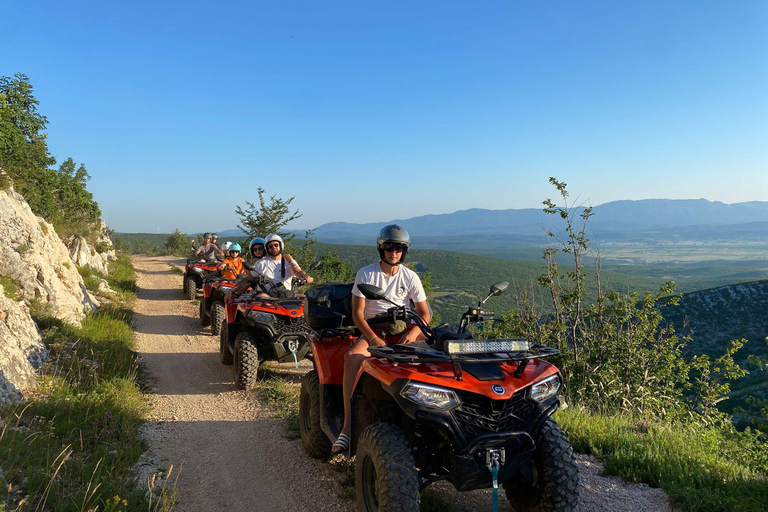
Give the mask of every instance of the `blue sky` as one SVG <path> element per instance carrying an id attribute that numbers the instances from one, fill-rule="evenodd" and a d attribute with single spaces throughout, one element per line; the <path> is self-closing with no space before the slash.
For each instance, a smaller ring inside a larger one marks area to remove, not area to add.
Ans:
<path id="1" fill-rule="evenodd" d="M 568 183 L 572 195 L 595 205 L 618 199 L 701 198 L 729 203 L 768 199 L 768 1 L 587 2 L 583 1 L 254 2 L 138 1 L 118 3 L 75 1 L 4 2 L 0 24 L 0 75 L 28 74 L 41 111 L 49 120 L 49 147 L 60 162 L 71 156 L 93 176 L 89 184 L 110 227 L 120 231 L 222 230 L 236 227 L 235 205 L 255 200 L 258 186 L 282 198 L 292 197 L 303 216 L 290 227 L 307 228 L 331 221 L 370 222 L 478 207 L 497 209 L 537 207 L 555 192 L 546 182 L 550 175 Z"/>

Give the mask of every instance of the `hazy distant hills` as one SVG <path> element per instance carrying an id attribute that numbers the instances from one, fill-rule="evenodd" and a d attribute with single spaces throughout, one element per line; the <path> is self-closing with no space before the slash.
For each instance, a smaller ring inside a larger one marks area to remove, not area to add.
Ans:
<path id="1" fill-rule="evenodd" d="M 624 200 L 607 203 L 593 208 L 594 216 L 589 220 L 590 231 L 604 238 L 635 236 L 646 231 L 655 231 L 654 236 L 706 236 L 717 235 L 730 237 L 736 234 L 743 236 L 765 236 L 768 232 L 768 201 L 728 204 L 701 199 L 690 200 L 649 199 L 636 201 Z M 489 239 L 513 235 L 520 246 L 542 240 L 545 230 L 561 226 L 558 217 L 546 214 L 540 209 L 525 209 L 491 210 L 475 208 L 446 214 L 428 215 L 418 217 L 363 224 L 336 222 L 324 224 L 317 228 L 316 233 L 319 240 L 340 243 L 360 243 L 364 238 L 367 242 L 384 226 L 393 222 L 401 224 L 415 237 L 446 237 L 471 235 Z"/>

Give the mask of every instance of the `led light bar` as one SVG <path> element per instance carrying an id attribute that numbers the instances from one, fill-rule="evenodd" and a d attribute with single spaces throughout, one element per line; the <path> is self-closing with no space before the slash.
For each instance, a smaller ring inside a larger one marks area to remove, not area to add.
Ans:
<path id="1" fill-rule="evenodd" d="M 487 339 L 485 340 L 452 340 L 446 341 L 446 354 L 451 355 L 481 354 L 490 353 L 523 352 L 529 352 L 531 344 L 527 339 Z"/>

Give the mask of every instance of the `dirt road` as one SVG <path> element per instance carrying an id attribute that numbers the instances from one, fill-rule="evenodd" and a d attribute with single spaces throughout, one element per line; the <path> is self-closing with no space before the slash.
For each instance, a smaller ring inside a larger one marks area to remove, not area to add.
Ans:
<path id="1" fill-rule="evenodd" d="M 138 256 L 132 259 L 137 272 L 139 289 L 135 315 L 138 348 L 153 388 L 151 399 L 154 410 L 146 429 L 150 450 L 166 466 L 182 467 L 177 482 L 182 499 L 176 510 L 180 512 L 253 511 L 355 511 L 354 500 L 338 498 L 342 488 L 339 475 L 328 462 L 310 459 L 304 453 L 299 440 L 286 440 L 282 423 L 256 394 L 235 390 L 232 367 L 222 365 L 218 358 L 218 340 L 199 324 L 197 304 L 183 298 L 180 275 L 172 270 L 174 266 L 183 266 L 184 261 L 168 257 Z M 629 486 L 616 480 L 599 477 L 599 463 L 582 457 L 582 486 L 580 511 L 666 510 L 663 493 L 645 486 Z M 448 485 L 435 486 L 439 501 L 458 511 L 491 510 L 490 490 L 459 494 Z M 511 511 L 508 503 L 501 499 L 500 511 Z"/>

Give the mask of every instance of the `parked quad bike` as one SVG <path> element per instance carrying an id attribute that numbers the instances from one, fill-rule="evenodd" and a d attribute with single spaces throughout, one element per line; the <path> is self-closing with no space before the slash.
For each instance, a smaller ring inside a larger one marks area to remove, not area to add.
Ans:
<path id="1" fill-rule="evenodd" d="M 558 392 L 562 383 L 559 369 L 542 359 L 559 353 L 557 349 L 536 345 L 522 339 L 473 339 L 468 327 L 494 314 L 481 308 L 487 299 L 504 291 L 509 283 L 498 283 L 477 307 L 470 307 L 462 316 L 457 333 L 447 326 L 431 329 L 418 314 L 402 306 L 389 309 L 390 318 L 413 322 L 426 335 L 426 342 L 370 347 L 371 357 L 364 361 L 354 384 L 350 454 L 356 454 L 356 497 L 359 511 L 419 511 L 420 491 L 436 481 L 449 480 L 459 492 L 492 487 L 495 507 L 499 482 L 516 511 L 574 511 L 578 501 L 579 473 L 568 437 L 550 416 L 559 406 Z M 304 376 L 300 390 L 299 427 L 303 446 L 311 457 L 329 457 L 332 441 L 338 437 L 343 421 L 342 380 L 345 354 L 358 335 L 352 328 L 320 328 L 329 315 L 320 303 L 307 308 L 308 322 L 320 332 L 309 336 L 315 369 Z M 382 290 L 370 285 L 357 286 L 368 300 L 386 300 Z"/>
<path id="2" fill-rule="evenodd" d="M 211 331 L 214 336 L 219 336 L 226 317 L 224 303 L 225 294 L 235 285 L 237 280 L 214 276 L 211 276 L 204 279 L 202 288 L 203 292 L 203 297 L 200 302 L 200 322 L 203 327 L 211 326 Z"/>
<path id="3" fill-rule="evenodd" d="M 219 262 L 210 262 L 198 260 L 187 260 L 183 275 L 183 291 L 187 299 L 192 300 L 196 299 L 197 291 L 203 287 L 204 279 L 212 276 L 216 273 Z M 217 253 L 216 257 L 221 257 Z"/>
<path id="4" fill-rule="evenodd" d="M 238 389 L 252 389 L 256 386 L 258 369 L 262 361 L 271 360 L 279 362 L 297 362 L 310 354 L 309 335 L 312 331 L 304 318 L 304 298 L 302 294 L 289 298 L 258 297 L 260 287 L 225 303 L 225 320 L 220 333 L 220 360 L 224 365 L 234 365 L 235 383 Z M 307 283 L 304 279 L 293 278 L 294 289 Z M 309 272 L 318 266 L 317 262 L 309 266 Z M 262 282 L 262 286 L 270 284 Z"/>

